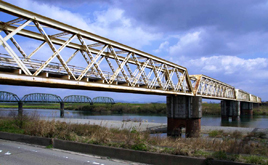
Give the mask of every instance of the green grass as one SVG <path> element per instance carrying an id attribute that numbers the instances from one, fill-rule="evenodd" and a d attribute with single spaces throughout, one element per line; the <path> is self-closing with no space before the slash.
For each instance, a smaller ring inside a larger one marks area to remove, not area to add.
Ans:
<path id="1" fill-rule="evenodd" d="M 221 113 L 221 108 L 219 103 L 202 103 L 202 114 L 205 115 L 220 115 Z"/>
<path id="2" fill-rule="evenodd" d="M 249 156 L 245 156 L 241 157 L 245 160 L 245 163 L 255 164 L 268 165 L 268 158 L 266 157 L 255 155 L 251 155 Z"/>
<path id="3" fill-rule="evenodd" d="M 22 134 L 24 133 L 24 130 L 19 127 L 17 120 L 0 120 L 0 131 L 5 132 L 15 133 Z"/>
<path id="4" fill-rule="evenodd" d="M 268 106 L 259 106 L 259 108 L 254 108 L 253 111 L 253 115 L 268 115 Z"/>
<path id="5" fill-rule="evenodd" d="M 53 145 L 51 144 L 45 147 L 48 149 L 52 149 L 53 147 Z"/>
<path id="6" fill-rule="evenodd" d="M 218 137 L 222 135 L 223 131 L 215 130 L 209 132 L 209 137 Z"/>

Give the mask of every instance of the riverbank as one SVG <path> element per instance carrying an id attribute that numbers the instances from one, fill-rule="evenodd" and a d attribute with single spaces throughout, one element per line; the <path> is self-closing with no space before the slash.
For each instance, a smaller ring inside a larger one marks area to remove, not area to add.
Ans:
<path id="1" fill-rule="evenodd" d="M 151 128 L 155 128 L 159 126 L 165 126 L 157 123 L 137 122 L 102 121 L 83 119 L 40 119 L 37 114 L 32 114 L 28 116 L 18 116 L 4 117 L 0 118 L 0 131 L 14 133 L 36 136 L 47 138 L 53 138 L 57 139 L 89 144 L 94 144 L 104 146 L 110 146 L 120 148 L 150 152 L 161 153 L 176 155 L 182 155 L 200 157 L 220 159 L 238 161 L 252 163 L 264 163 L 268 161 L 268 140 L 254 133 L 249 133 L 245 135 L 242 133 L 237 131 L 224 133 L 211 139 L 207 137 L 191 138 L 173 138 L 154 135 L 156 136 L 151 136 L 149 131 L 145 131 Z"/>
<path id="2" fill-rule="evenodd" d="M 105 120 L 84 119 L 60 118 L 42 118 L 43 120 L 64 122 L 74 124 L 85 124 L 96 125 L 108 128 L 113 128 L 122 130 L 125 129 L 130 130 L 135 129 L 138 131 L 148 131 L 151 133 L 166 133 L 167 131 L 167 124 L 165 124 L 149 122 L 142 121 L 138 122 L 131 121 L 125 122 L 126 121 Z M 230 133 L 238 132 L 238 130 L 241 134 L 246 135 L 252 133 L 261 133 L 265 134 L 264 137 L 268 139 L 268 128 L 253 128 L 233 127 L 212 126 L 202 126 L 201 129 L 201 134 L 208 134 L 214 131 Z"/>

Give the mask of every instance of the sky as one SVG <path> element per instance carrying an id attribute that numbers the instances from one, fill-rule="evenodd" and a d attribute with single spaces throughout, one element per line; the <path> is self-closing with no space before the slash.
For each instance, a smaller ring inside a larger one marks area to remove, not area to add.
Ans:
<path id="1" fill-rule="evenodd" d="M 145 0 L 141 1 L 135 0 L 63 0 L 8 0 L 8 2 L 34 12 L 71 25 L 119 42 L 141 50 L 188 68 L 188 74 L 203 74 L 221 81 L 260 97 L 264 102 L 268 100 L 268 7 L 268 0 L 218 0 L 216 4 L 214 0 L 190 0 L 186 1 L 182 0 Z M 154 102 L 165 101 L 165 96 L 131 94 L 93 91 L 43 88 L 0 85 L 0 90 L 3 90 L 16 93 L 21 97 L 26 94 L 36 92 L 43 92 L 56 94 L 62 97 L 72 94 L 77 94 L 86 95 L 91 97 L 102 96 L 112 97 L 117 101 Z"/>

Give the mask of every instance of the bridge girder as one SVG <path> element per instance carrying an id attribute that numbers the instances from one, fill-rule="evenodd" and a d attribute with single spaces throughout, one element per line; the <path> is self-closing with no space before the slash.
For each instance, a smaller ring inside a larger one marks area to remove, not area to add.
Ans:
<path id="1" fill-rule="evenodd" d="M 20 99 L 16 94 L 9 92 L 4 91 L 0 91 L 0 102 L 19 102 L 20 100 Z"/>
<path id="2" fill-rule="evenodd" d="M 39 93 L 32 93 L 30 94 L 24 95 L 22 99 L 20 100 L 23 102 L 28 102 L 49 103 L 62 103 L 63 101 L 60 96 L 54 95 L 55 94 Z"/>

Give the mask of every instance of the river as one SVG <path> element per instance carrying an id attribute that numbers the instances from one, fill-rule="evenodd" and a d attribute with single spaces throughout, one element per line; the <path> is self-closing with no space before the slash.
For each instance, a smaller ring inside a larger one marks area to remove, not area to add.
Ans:
<path id="1" fill-rule="evenodd" d="M 115 120 L 120 121 L 129 119 L 134 120 L 148 122 L 162 123 L 166 124 L 167 122 L 167 117 L 164 115 L 142 114 L 108 114 L 110 115 L 104 114 L 93 114 L 85 111 L 81 111 L 65 110 L 65 118 L 73 118 L 88 119 L 109 120 Z M 220 116 L 203 116 L 201 120 L 201 125 L 204 126 L 224 126 L 241 127 L 262 128 L 268 128 L 268 116 L 254 116 L 251 118 L 241 118 L 240 121 L 232 122 L 231 120 L 226 122 L 222 122 Z M 60 114 L 60 110 L 50 109 L 24 109 L 24 112 L 28 113 L 32 113 L 35 111 L 42 117 L 47 117 L 51 118 L 56 117 L 54 118 L 59 118 Z M 0 109 L 0 114 L 5 115 L 7 115 L 10 111 L 14 111 L 17 112 L 17 109 Z"/>

